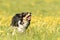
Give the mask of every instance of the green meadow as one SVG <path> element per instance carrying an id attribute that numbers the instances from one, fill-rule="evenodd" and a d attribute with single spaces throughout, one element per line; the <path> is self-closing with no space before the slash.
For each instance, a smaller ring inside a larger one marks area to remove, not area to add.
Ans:
<path id="1" fill-rule="evenodd" d="M 60 40 L 60 0 L 0 0 L 0 40 Z M 13 28 L 12 29 L 10 25 L 11 21 L 12 18 L 15 14 L 20 13 L 22 12 L 31 12 L 32 13 L 31 22 L 30 26 L 28 28 L 25 33 L 21 33 L 17 31 L 17 28 L 15 34 L 13 35 L 12 36 Z"/>

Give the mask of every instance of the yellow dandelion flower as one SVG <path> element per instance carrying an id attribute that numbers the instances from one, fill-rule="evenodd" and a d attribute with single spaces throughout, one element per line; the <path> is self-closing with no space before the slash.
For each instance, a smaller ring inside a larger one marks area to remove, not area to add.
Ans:
<path id="1" fill-rule="evenodd" d="M 57 38 L 57 40 L 60 40 L 60 38 Z"/>
<path id="2" fill-rule="evenodd" d="M 5 30 L 0 30 L 0 33 L 3 33 L 4 31 Z"/>

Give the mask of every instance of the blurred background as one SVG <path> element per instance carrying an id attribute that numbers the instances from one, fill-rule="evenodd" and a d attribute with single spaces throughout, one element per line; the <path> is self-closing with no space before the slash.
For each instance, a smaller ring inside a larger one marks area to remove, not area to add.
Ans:
<path id="1" fill-rule="evenodd" d="M 14 15 L 16 13 L 21 12 L 25 11 L 23 12 L 27 11 L 32 12 L 32 14 L 37 16 L 41 15 L 46 16 L 60 16 L 60 0 L 0 0 L 0 14 L 8 15 L 12 15 L 13 14 Z"/>
<path id="2" fill-rule="evenodd" d="M 0 0 L 0 40 L 56 40 L 60 40 L 60 0 Z M 9 28 L 10 26 L 11 20 L 14 15 L 18 13 L 22 13 L 20 12 L 31 12 L 32 14 L 31 23 L 29 27 L 26 32 L 26 34 L 21 35 L 20 33 L 16 32 L 16 33 L 13 37 L 11 33 L 12 31 L 14 31 Z M 24 38 L 25 39 L 23 39 L 23 38 Z"/>

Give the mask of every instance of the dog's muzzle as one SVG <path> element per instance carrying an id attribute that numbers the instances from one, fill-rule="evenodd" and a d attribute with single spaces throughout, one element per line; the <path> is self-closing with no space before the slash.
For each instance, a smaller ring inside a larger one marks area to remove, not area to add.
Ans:
<path id="1" fill-rule="evenodd" d="M 27 19 L 28 21 L 31 20 L 31 15 L 27 16 Z"/>

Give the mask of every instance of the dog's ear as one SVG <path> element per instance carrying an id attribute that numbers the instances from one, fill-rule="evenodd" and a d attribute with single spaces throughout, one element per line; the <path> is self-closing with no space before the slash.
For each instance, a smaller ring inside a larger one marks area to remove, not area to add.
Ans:
<path id="1" fill-rule="evenodd" d="M 26 15 L 26 13 L 24 12 L 22 12 L 22 16 L 25 17 Z"/>
<path id="2" fill-rule="evenodd" d="M 30 11 L 30 16 L 32 14 Z"/>
<path id="3" fill-rule="evenodd" d="M 32 14 L 31 11 L 30 14 Z"/>
<path id="4" fill-rule="evenodd" d="M 31 14 L 33 13 L 30 12 L 26 12 Z"/>

